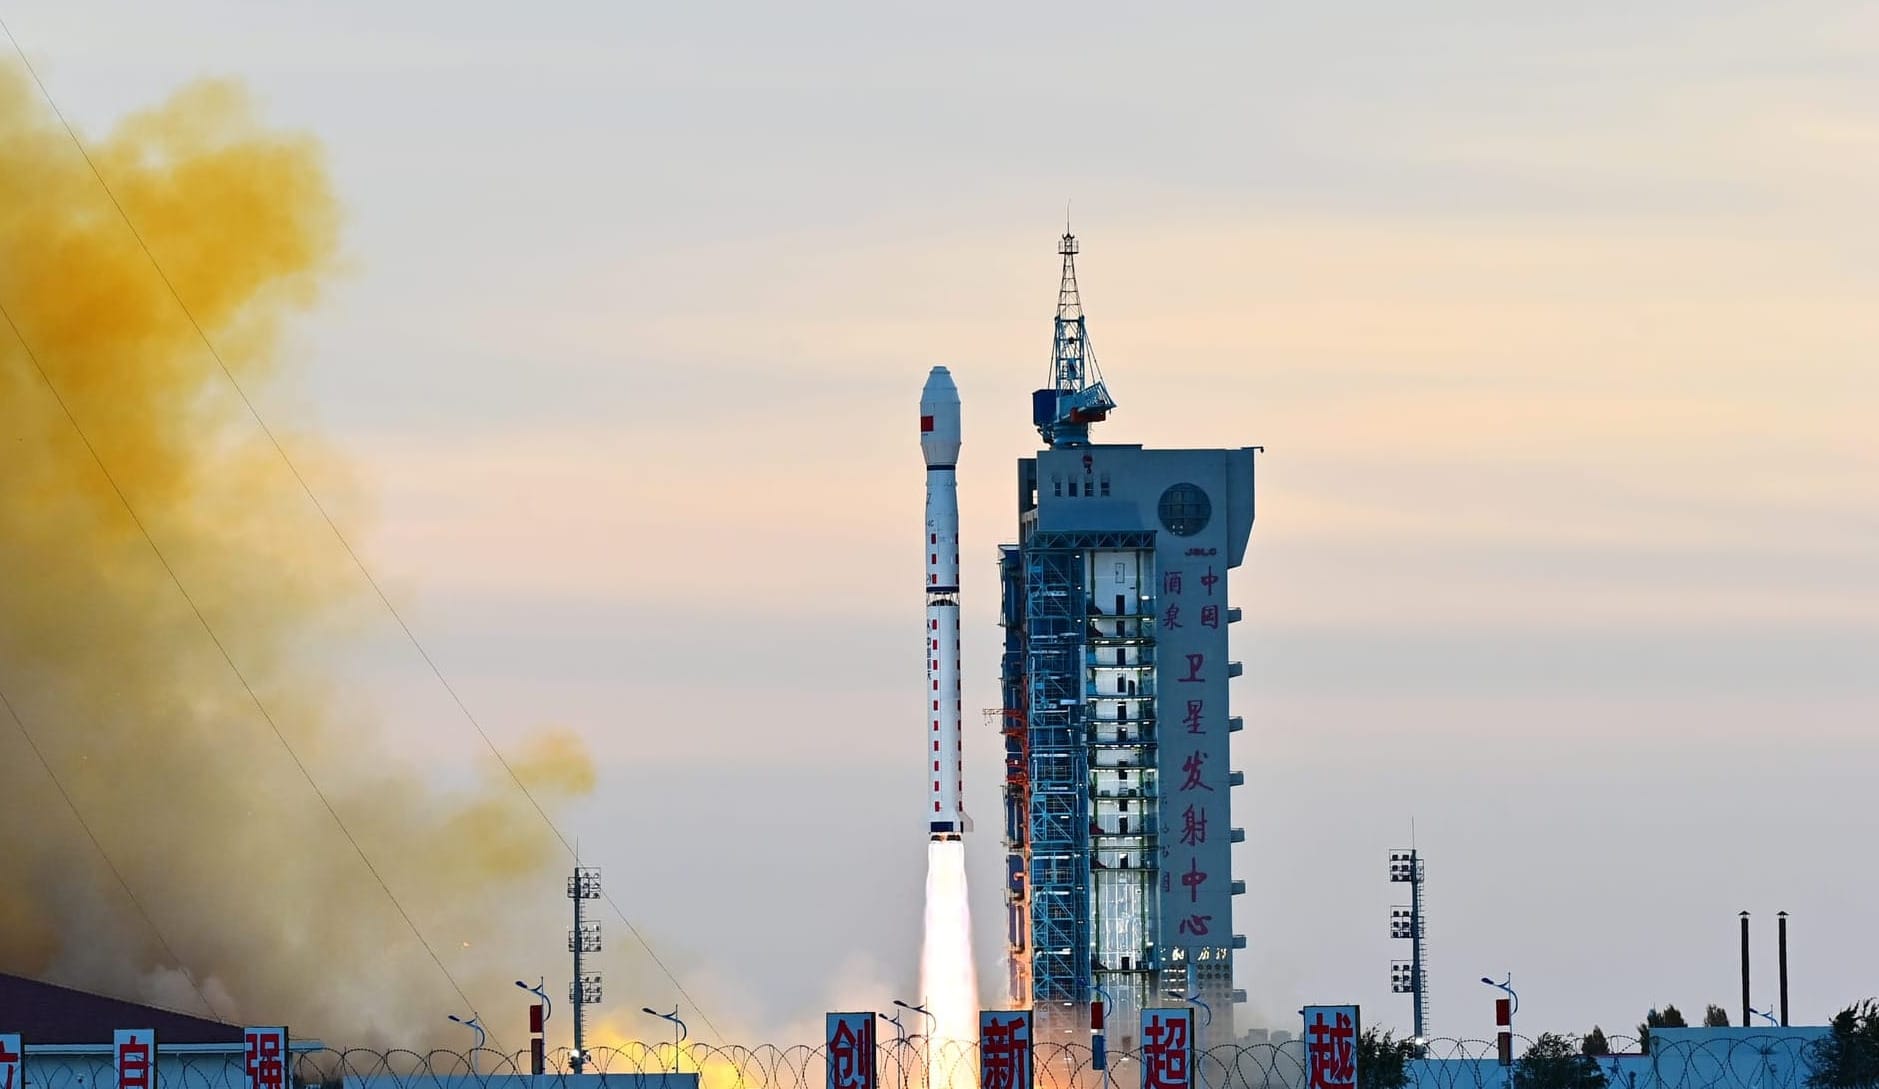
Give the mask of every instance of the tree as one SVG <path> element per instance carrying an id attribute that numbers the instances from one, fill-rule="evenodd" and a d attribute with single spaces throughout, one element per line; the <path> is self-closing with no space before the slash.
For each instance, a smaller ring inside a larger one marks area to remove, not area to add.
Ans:
<path id="1" fill-rule="evenodd" d="M 1706 1009 L 1703 1024 L 1706 1028 L 1730 1027 L 1730 1022 L 1727 1011 L 1721 1006 L 1714 1004 L 1709 1004 Z"/>
<path id="2" fill-rule="evenodd" d="M 1408 1082 L 1407 1060 L 1418 1057 L 1418 1048 L 1410 1039 L 1396 1040 L 1391 1033 L 1380 1033 L 1372 1026 L 1362 1032 L 1357 1043 L 1358 1089 L 1403 1089 Z"/>
<path id="3" fill-rule="evenodd" d="M 1581 1052 L 1588 1056 L 1606 1056 L 1610 1054 L 1610 1045 L 1601 1027 L 1596 1025 L 1584 1038 L 1581 1047 Z"/>
<path id="4" fill-rule="evenodd" d="M 1513 1068 L 1512 1089 L 1605 1089 L 1607 1078 L 1593 1058 L 1576 1050 L 1568 1037 L 1553 1033 L 1545 1033 L 1530 1046 Z"/>
<path id="5" fill-rule="evenodd" d="M 1655 1008 L 1648 1010 L 1645 1021 L 1638 1026 L 1640 1050 L 1646 1054 L 1650 1054 L 1651 1028 L 1680 1028 L 1687 1027 L 1686 1021 L 1680 1011 L 1672 1004 L 1666 1004 L 1661 1011 Z"/>
<path id="6" fill-rule="evenodd" d="M 1812 1044 L 1807 1057 L 1808 1075 L 1807 1084 L 1815 1089 L 1861 1089 L 1879 1084 L 1879 1000 L 1869 999 L 1844 1009 L 1832 1019 L 1829 1034 Z"/>

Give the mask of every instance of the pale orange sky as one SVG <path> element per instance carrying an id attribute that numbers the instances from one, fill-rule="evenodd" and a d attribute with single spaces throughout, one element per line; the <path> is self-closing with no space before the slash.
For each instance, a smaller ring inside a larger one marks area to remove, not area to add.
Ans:
<path id="1" fill-rule="evenodd" d="M 273 421 L 330 436 L 371 501 L 354 528 L 424 639 L 500 739 L 548 721 L 577 729 L 601 759 L 601 794 L 570 817 L 597 862 L 634 876 L 623 902 L 718 1020 L 773 1033 L 850 1002 L 913 996 L 919 885 L 919 486 L 913 407 L 928 366 L 949 364 L 963 393 L 968 708 L 996 703 L 995 545 L 1013 538 L 1013 460 L 1034 448 L 1026 394 L 1044 378 L 1063 206 L 1071 199 L 1094 348 L 1119 403 L 1104 441 L 1263 447 L 1253 547 L 1237 578 L 1242 825 L 1239 972 L 1259 1018 L 1287 1028 L 1302 1001 L 1363 1001 L 1369 1021 L 1407 1027 L 1407 1003 L 1388 994 L 1386 853 L 1416 828 L 1430 862 L 1435 1031 L 1465 1037 L 1491 1031 L 1483 975 L 1513 971 L 1529 1026 L 1626 1031 L 1652 1003 L 1734 1003 L 1734 912 L 1795 913 L 1797 1014 L 1810 1021 L 1872 991 L 1879 951 L 1866 920 L 1879 883 L 1846 863 L 1879 829 L 1868 795 L 1879 766 L 1878 234 L 1870 204 L 1879 179 L 1879 17 L 1862 5 L 1695 4 L 1310 9 L 1055 9 L 631 11 L 572 4 L 521 17 L 495 5 L 333 5 L 297 13 L 194 0 L 154 10 L 34 0 L 7 15 L 76 123 L 93 130 L 202 73 L 246 80 L 269 120 L 318 135 L 347 208 L 348 277 L 297 331 L 292 374 L 263 403 Z M 348 669 L 408 752 L 476 754 L 474 739 L 386 622 L 365 633 Z M 966 723 L 982 979 L 998 980 L 996 739 Z M 609 989 L 628 1008 L 669 1003 L 667 986 L 620 942 Z M 551 934 L 526 977 L 562 970 Z"/>

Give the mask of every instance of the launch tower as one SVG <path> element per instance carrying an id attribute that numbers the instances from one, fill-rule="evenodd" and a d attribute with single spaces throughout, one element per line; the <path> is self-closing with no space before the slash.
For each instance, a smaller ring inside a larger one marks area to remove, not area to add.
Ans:
<path id="1" fill-rule="evenodd" d="M 1087 1033 L 1089 1002 L 1100 990 L 1114 1001 L 1108 1017 L 1127 1048 L 1139 1008 L 1188 1002 L 1201 1007 L 1202 1046 L 1234 1037 L 1233 953 L 1246 942 L 1232 931 L 1232 898 L 1245 889 L 1232 875 L 1229 847 L 1244 836 L 1231 822 L 1229 795 L 1242 779 L 1230 766 L 1228 738 L 1242 723 L 1228 711 L 1228 680 L 1241 672 L 1228 655 L 1228 630 L 1241 612 L 1228 604 L 1228 574 L 1244 557 L 1253 521 L 1254 448 L 1161 450 L 1091 442 L 1090 428 L 1116 407 L 1096 365 L 1076 280 L 1077 240 L 1065 231 L 1049 384 L 1033 396 L 1033 418 L 1047 448 L 1018 462 L 1018 544 L 1000 547 L 1004 646 L 1002 672 L 1011 999 L 1036 1011 L 1040 1043 Z"/>

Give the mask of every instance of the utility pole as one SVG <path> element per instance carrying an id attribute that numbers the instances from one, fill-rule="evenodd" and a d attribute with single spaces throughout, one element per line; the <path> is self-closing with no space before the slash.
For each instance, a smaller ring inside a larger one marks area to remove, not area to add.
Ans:
<path id="1" fill-rule="evenodd" d="M 600 952 L 602 948 L 600 923 L 586 921 L 584 907 L 587 901 L 600 898 L 601 892 L 599 868 L 580 866 L 577 862 L 574 872 L 567 880 L 567 895 L 573 903 L 573 928 L 569 931 L 568 947 L 573 963 L 573 975 L 569 988 L 573 1022 L 573 1048 L 570 1058 L 571 1071 L 582 1074 L 588 1060 L 585 1039 L 585 1007 L 602 1001 L 601 973 L 584 971 L 583 954 Z"/>

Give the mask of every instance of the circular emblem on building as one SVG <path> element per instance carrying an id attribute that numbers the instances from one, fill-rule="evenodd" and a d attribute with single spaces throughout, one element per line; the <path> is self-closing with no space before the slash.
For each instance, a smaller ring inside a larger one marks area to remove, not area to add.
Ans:
<path id="1" fill-rule="evenodd" d="M 1186 537 L 1199 533 L 1208 525 L 1211 515 L 1211 503 L 1206 493 L 1196 485 L 1183 482 L 1169 487 L 1161 496 L 1158 509 L 1160 521 L 1167 530 L 1177 536 Z"/>

